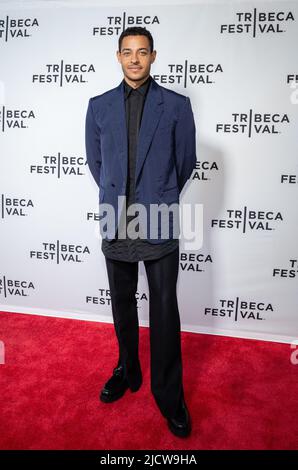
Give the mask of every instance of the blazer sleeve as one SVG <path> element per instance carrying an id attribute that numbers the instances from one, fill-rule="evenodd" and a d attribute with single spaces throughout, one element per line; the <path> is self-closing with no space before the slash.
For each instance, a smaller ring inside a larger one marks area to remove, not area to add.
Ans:
<path id="1" fill-rule="evenodd" d="M 178 180 L 179 192 L 181 192 L 186 182 L 190 177 L 196 165 L 196 130 L 195 123 L 190 100 L 188 96 L 186 98 L 176 124 L 175 135 L 175 149 L 176 167 Z"/>
<path id="2" fill-rule="evenodd" d="M 101 164 L 102 162 L 100 144 L 100 129 L 96 123 L 94 117 L 94 113 L 92 105 L 92 97 L 89 100 L 85 123 L 85 143 L 87 163 L 92 175 L 99 187 Z"/>

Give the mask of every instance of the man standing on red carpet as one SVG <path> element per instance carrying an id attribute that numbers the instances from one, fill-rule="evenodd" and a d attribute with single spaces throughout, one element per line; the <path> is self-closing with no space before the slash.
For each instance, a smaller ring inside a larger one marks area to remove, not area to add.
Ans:
<path id="1" fill-rule="evenodd" d="M 86 152 L 89 168 L 99 188 L 99 206 L 107 209 L 105 215 L 113 214 L 113 224 L 109 218 L 100 218 L 100 227 L 110 289 L 114 326 L 119 345 L 119 359 L 112 375 L 101 390 L 100 399 L 106 403 L 118 400 L 128 388 L 135 393 L 142 385 L 142 372 L 138 354 L 139 328 L 136 297 L 138 278 L 138 261 L 144 261 L 149 288 L 151 390 L 162 415 L 166 418 L 169 429 L 178 437 L 187 437 L 191 431 L 190 415 L 184 399 L 182 365 L 180 319 L 176 291 L 179 263 L 179 229 L 178 212 L 169 211 L 167 220 L 160 221 L 159 215 L 153 222 L 150 210 L 153 206 L 178 207 L 180 193 L 196 165 L 196 131 L 190 98 L 161 86 L 150 76 L 150 68 L 156 57 L 152 35 L 145 27 L 129 27 L 119 37 L 117 55 L 124 77 L 118 86 L 99 95 L 90 98 L 86 118 Z M 120 196 L 125 199 L 126 205 L 119 207 Z M 164 229 L 167 224 L 168 231 L 164 237 Z M 133 211 L 137 207 L 138 216 Z"/>

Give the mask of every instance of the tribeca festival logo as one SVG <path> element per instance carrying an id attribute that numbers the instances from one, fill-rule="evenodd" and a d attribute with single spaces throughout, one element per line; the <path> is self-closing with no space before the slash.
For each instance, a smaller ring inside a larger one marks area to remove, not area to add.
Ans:
<path id="1" fill-rule="evenodd" d="M 4 18 L 0 18 L 0 40 L 7 42 L 14 39 L 21 38 L 28 38 L 32 36 L 32 32 L 36 30 L 39 25 L 37 18 L 17 18 L 17 19 L 7 16 Z"/>
<path id="2" fill-rule="evenodd" d="M 92 26 L 92 36 L 116 36 L 120 35 L 122 31 L 126 29 L 126 27 L 131 26 L 141 26 L 145 27 L 149 25 L 156 24 L 160 24 L 159 19 L 157 15 L 139 15 L 135 16 L 129 15 L 124 11 L 120 17 L 120 15 L 114 16 L 107 16 L 106 20 L 106 24 L 102 26 Z"/>
<path id="3" fill-rule="evenodd" d="M 173 84 L 182 85 L 185 89 L 190 85 L 198 85 L 196 84 L 208 85 L 216 83 L 216 80 L 219 75 L 217 74 L 223 73 L 223 68 L 221 64 L 213 64 L 207 63 L 199 64 L 195 64 L 185 59 L 184 63 L 176 63 L 168 64 L 168 72 L 161 74 L 152 74 L 153 78 L 158 82 L 163 85 L 168 84 Z"/>
<path id="4" fill-rule="evenodd" d="M 197 159 L 195 168 L 191 179 L 194 180 L 201 182 L 206 181 L 210 181 L 215 175 L 216 177 L 216 173 L 220 171 L 218 164 L 216 161 L 202 161 L 198 160 Z"/>
<path id="5" fill-rule="evenodd" d="M 259 11 L 255 7 L 252 12 L 235 12 L 235 22 L 228 24 L 220 24 L 220 34 L 247 34 L 254 38 L 258 36 L 269 34 L 278 34 L 286 32 L 287 22 L 291 22 L 295 21 L 293 13 L 290 11 L 271 11 L 269 12 Z"/>
<path id="6" fill-rule="evenodd" d="M 25 297 L 29 296 L 31 292 L 35 290 L 35 286 L 33 282 L 28 280 L 12 279 L 8 278 L 4 274 L 0 279 L 0 296 L 3 296 L 4 298 L 11 297 Z"/>
<path id="7" fill-rule="evenodd" d="M 181 251 L 180 256 L 180 266 L 182 271 L 189 271 L 199 273 L 206 271 L 206 266 L 207 268 L 212 265 L 213 261 L 212 256 L 209 254 L 199 253 L 186 253 L 185 251 Z"/>
<path id="8" fill-rule="evenodd" d="M 96 295 L 86 295 L 85 299 L 85 303 L 89 305 L 111 306 L 111 297 L 110 290 L 105 288 L 99 288 L 98 290 L 98 294 Z M 137 301 L 137 308 L 141 307 L 139 306 L 140 302 L 144 302 L 148 304 L 149 298 L 148 300 L 148 296 L 146 292 L 141 292 L 137 291 L 135 296 Z"/>
<path id="9" fill-rule="evenodd" d="M 217 227 L 220 229 L 231 229 L 242 230 L 243 234 L 249 231 L 268 231 L 275 230 L 275 225 L 283 221 L 283 218 L 281 212 L 268 211 L 264 211 L 260 210 L 250 209 L 246 206 L 244 206 L 243 209 L 227 209 L 226 212 L 227 216 L 220 219 L 211 219 L 211 227 L 213 228 Z"/>
<path id="10" fill-rule="evenodd" d="M 41 74 L 32 74 L 32 83 L 43 83 L 59 85 L 61 87 L 66 84 L 83 84 L 88 82 L 87 78 L 90 73 L 95 73 L 95 68 L 93 64 L 80 64 L 68 63 L 61 59 L 59 63 L 47 64 L 45 66 L 45 73 Z"/>
<path id="11" fill-rule="evenodd" d="M 283 184 L 294 185 L 298 184 L 298 172 L 294 174 L 292 173 L 286 173 L 288 174 L 282 173 L 280 176 L 280 183 Z"/>
<path id="12" fill-rule="evenodd" d="M 292 74 L 287 74 L 285 82 L 288 88 L 289 86 L 291 90 L 289 96 L 290 103 L 293 105 L 297 105 L 298 103 L 298 74 L 290 73 Z M 290 173 L 290 171 L 281 174 L 280 177 L 280 182 L 281 184 L 294 185 L 298 183 L 298 172 L 296 168 L 296 171 Z"/>
<path id="13" fill-rule="evenodd" d="M 3 219 L 7 217 L 13 217 L 11 216 L 21 217 L 29 215 L 28 211 L 34 208 L 33 201 L 30 199 L 20 198 L 4 195 L 6 194 L 1 194 L 1 218 Z"/>
<path id="14" fill-rule="evenodd" d="M 54 242 L 42 242 L 42 248 L 39 250 L 30 250 L 30 258 L 35 259 L 41 261 L 52 261 L 58 264 L 63 263 L 80 263 L 84 262 L 85 255 L 90 255 L 90 251 L 88 246 L 78 245 L 66 243 L 61 242 L 59 239 Z"/>
<path id="15" fill-rule="evenodd" d="M 70 156 L 61 154 L 59 151 L 56 155 L 43 155 L 41 164 L 31 164 L 29 170 L 31 174 L 44 174 L 54 176 L 59 179 L 63 177 L 74 176 L 83 176 L 87 173 L 81 170 L 86 168 L 87 163 L 86 158 L 78 156 Z"/>
<path id="16" fill-rule="evenodd" d="M 206 316 L 217 317 L 221 317 L 225 318 L 232 319 L 236 322 L 240 320 L 246 320 L 259 321 L 266 320 L 265 316 L 266 314 L 274 311 L 272 304 L 269 302 L 264 302 L 241 300 L 238 296 L 234 299 L 219 299 L 219 305 L 216 307 L 205 307 L 204 314 Z"/>
<path id="17" fill-rule="evenodd" d="M 231 122 L 223 123 L 216 123 L 216 133 L 225 133 L 227 134 L 232 133 L 243 134 L 250 138 L 256 134 L 281 134 L 281 127 L 284 123 L 289 124 L 290 122 L 288 115 L 276 113 L 275 114 L 267 113 L 263 114 L 254 112 L 251 108 L 247 114 L 246 112 L 240 113 L 232 113 L 232 118 Z"/>
<path id="18" fill-rule="evenodd" d="M 281 267 L 274 267 L 272 271 L 272 277 L 277 278 L 293 279 L 297 279 L 298 277 L 298 260 L 296 259 L 289 259 L 288 261 L 288 265 Z"/>
<path id="19" fill-rule="evenodd" d="M 8 129 L 27 129 L 35 117 L 33 110 L 23 109 L 12 109 L 4 105 L 0 107 L 0 119 L 1 131 L 4 132 Z"/>

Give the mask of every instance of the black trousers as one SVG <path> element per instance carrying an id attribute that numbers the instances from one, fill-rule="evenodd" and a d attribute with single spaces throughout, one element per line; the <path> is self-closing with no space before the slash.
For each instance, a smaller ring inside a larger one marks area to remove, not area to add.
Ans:
<path id="1" fill-rule="evenodd" d="M 151 389 L 157 405 L 164 417 L 173 417 L 179 405 L 180 400 L 184 398 L 181 345 L 180 318 L 177 300 L 176 289 L 179 265 L 179 246 L 176 250 L 158 259 L 144 261 L 149 288 L 150 357 Z M 138 262 L 127 262 L 105 258 L 110 289 L 112 310 L 114 325 L 119 347 L 119 356 L 118 365 L 122 364 L 131 390 L 135 391 L 139 389 L 142 383 L 142 373 L 138 354 L 139 344 L 139 327 L 136 295 L 138 280 Z"/>

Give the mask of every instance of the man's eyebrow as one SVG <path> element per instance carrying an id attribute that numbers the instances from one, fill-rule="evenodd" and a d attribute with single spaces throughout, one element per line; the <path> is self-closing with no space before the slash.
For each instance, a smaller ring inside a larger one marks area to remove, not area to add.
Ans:
<path id="1" fill-rule="evenodd" d="M 129 48 L 123 48 L 121 52 L 126 51 L 130 51 L 133 49 Z M 144 47 L 137 49 L 140 50 L 144 50 L 149 51 L 149 49 Z"/>

